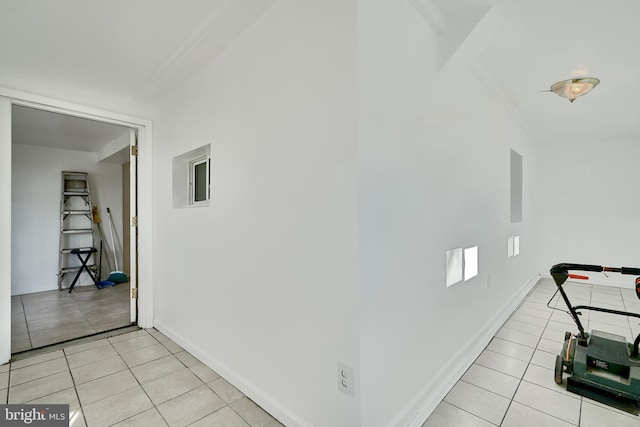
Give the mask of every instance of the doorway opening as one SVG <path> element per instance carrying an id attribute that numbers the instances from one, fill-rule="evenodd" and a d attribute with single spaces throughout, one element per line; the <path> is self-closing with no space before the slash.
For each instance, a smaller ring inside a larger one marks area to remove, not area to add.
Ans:
<path id="1" fill-rule="evenodd" d="M 137 322 L 137 232 L 130 219 L 137 217 L 137 163 L 134 156 L 137 146 L 137 128 L 14 103 L 11 108 L 12 145 L 11 234 L 11 353 L 25 351 L 130 325 Z M 91 219 L 89 228 L 71 228 L 63 221 L 65 209 L 64 180 L 61 176 L 64 171 L 86 172 L 91 196 L 83 197 L 84 205 L 80 208 L 93 210 L 78 215 L 79 220 Z M 87 263 L 92 269 L 79 269 L 81 263 L 75 260 L 76 270 L 63 274 L 60 260 L 76 257 L 68 245 L 95 248 L 96 252 L 89 256 Z M 124 271 L 128 281 L 104 287 L 97 287 L 93 279 L 105 280 L 116 270 Z M 82 230 L 90 242 L 62 243 L 62 235 Z"/>

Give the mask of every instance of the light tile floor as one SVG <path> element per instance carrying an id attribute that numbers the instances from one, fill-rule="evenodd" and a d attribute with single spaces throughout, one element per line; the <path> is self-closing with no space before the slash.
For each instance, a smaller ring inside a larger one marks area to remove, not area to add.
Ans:
<path id="1" fill-rule="evenodd" d="M 14 353 L 45 346 L 121 327 L 130 324 L 129 283 L 124 283 L 111 287 L 98 289 L 94 286 L 77 287 L 70 293 L 65 290 L 60 291 L 56 290 L 22 295 L 12 296 L 12 352 Z"/>
<path id="2" fill-rule="evenodd" d="M 114 426 L 283 427 L 280 423 L 212 370 L 155 329 L 140 330 L 80 344 L 22 359 L 0 366 L 0 403 L 21 403 L 70 404 L 71 426 L 87 426 L 91 427 Z"/>
<path id="3" fill-rule="evenodd" d="M 149 328 L 73 346 L 27 358 L 0 366 L 0 403 L 69 403 L 73 416 L 71 426 L 154 426 L 275 427 L 282 425 L 217 374 L 156 330 Z M 541 280 L 425 423 L 424 427 L 456 426 L 553 427 L 640 426 L 640 418 L 565 391 L 566 384 L 556 385 L 553 379 L 555 356 L 561 349 L 565 331 L 575 332 L 576 328 L 568 314 L 549 309 L 546 304 L 556 290 L 551 280 Z M 565 286 L 573 303 L 580 303 L 640 312 L 640 303 L 633 290 L 569 283 Z M 622 317 L 584 311 L 582 316 L 587 330 L 594 328 L 621 334 L 632 340 L 640 331 L 637 321 Z M 557 296 L 551 305 L 559 304 Z"/>
<path id="4" fill-rule="evenodd" d="M 557 288 L 552 280 L 542 279 L 498 332 L 483 352 L 437 407 L 422 427 L 490 427 L 494 426 L 513 427 L 569 427 L 573 426 L 590 427 L 612 426 L 621 427 L 640 427 L 640 418 L 566 391 L 566 376 L 562 385 L 557 385 L 554 380 L 555 357 L 562 349 L 565 331 L 577 332 L 577 328 L 568 314 L 548 308 L 547 303 Z M 640 302 L 634 290 L 566 282 L 564 286 L 573 305 L 584 304 L 640 313 Z M 599 329 L 625 336 L 628 342 L 632 342 L 640 331 L 639 319 L 586 311 L 582 315 L 585 330 Z M 567 308 L 557 294 L 550 305 L 559 308 Z"/>

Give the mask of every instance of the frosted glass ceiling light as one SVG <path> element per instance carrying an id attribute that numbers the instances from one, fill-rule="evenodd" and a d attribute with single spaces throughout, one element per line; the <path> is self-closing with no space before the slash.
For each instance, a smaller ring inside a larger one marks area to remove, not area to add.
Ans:
<path id="1" fill-rule="evenodd" d="M 578 97 L 588 93 L 600 83 L 600 80 L 596 78 L 584 77 L 586 78 L 577 78 L 561 81 L 556 83 L 551 86 L 551 91 L 562 97 L 568 98 L 571 103 Z"/>

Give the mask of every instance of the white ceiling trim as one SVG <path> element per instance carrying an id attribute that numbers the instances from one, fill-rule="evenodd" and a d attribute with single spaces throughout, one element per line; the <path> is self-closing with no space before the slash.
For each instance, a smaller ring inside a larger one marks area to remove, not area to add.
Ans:
<path id="1" fill-rule="evenodd" d="M 211 61 L 228 47 L 273 4 L 275 0 L 265 0 L 258 2 L 240 2 L 232 0 L 221 0 L 214 11 L 185 41 L 169 58 L 166 62 L 155 71 L 146 81 L 141 88 L 133 97 L 134 101 L 145 102 L 159 101 L 162 96 L 170 93 L 173 87 L 196 72 L 204 65 Z"/>
<path id="2" fill-rule="evenodd" d="M 195 47 L 203 41 L 211 31 L 221 12 L 232 0 L 223 0 L 218 3 L 218 7 L 209 16 L 202 25 L 201 25 L 194 31 L 190 35 L 185 41 L 146 81 L 142 87 L 134 97 L 134 99 L 143 99 L 152 92 L 156 91 L 165 79 L 170 75 L 174 74 L 180 63 L 184 61 L 187 56 L 194 51 Z"/>

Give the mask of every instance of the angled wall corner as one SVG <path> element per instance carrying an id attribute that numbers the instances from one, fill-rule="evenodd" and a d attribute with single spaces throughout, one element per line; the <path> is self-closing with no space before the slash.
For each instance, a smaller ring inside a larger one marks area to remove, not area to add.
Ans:
<path id="1" fill-rule="evenodd" d="M 480 54 L 491 41 L 495 35 L 499 22 L 498 15 L 493 8 L 483 8 L 469 11 L 448 20 L 447 30 L 439 36 L 438 51 L 438 60 L 439 70 L 443 71 L 446 67 L 469 66 L 475 61 Z"/>
<path id="2" fill-rule="evenodd" d="M 447 25 L 447 19 L 432 0 L 408 0 L 414 7 L 422 17 L 426 21 L 436 34 L 441 35 L 446 31 Z"/>
<path id="3" fill-rule="evenodd" d="M 470 2 L 462 7 L 463 12 L 448 16 L 437 4 L 435 0 L 408 0 L 427 23 L 438 36 L 438 70 L 442 72 L 445 68 L 462 66 L 467 67 L 472 65 L 481 53 L 494 37 L 500 25 L 500 15 L 493 6 L 478 7 Z"/>

